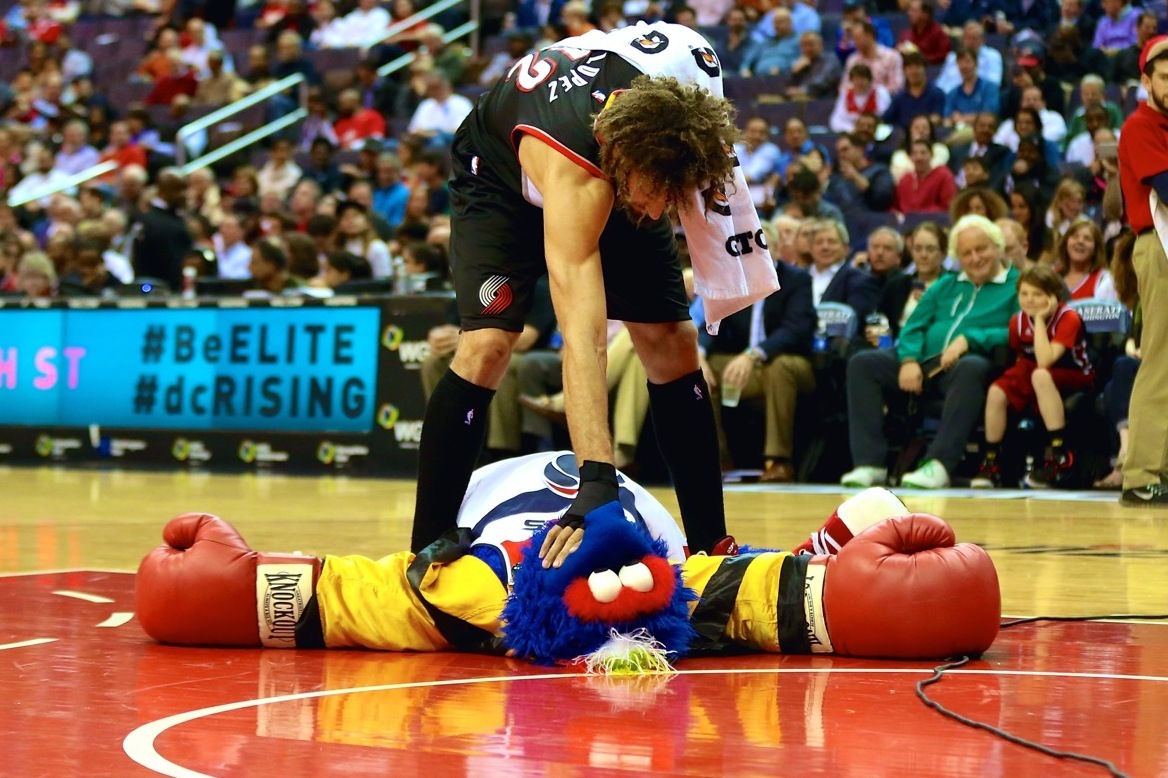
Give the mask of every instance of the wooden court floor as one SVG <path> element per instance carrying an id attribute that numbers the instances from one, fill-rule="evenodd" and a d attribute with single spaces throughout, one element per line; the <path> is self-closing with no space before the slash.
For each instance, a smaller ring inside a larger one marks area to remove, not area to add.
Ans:
<path id="1" fill-rule="evenodd" d="M 255 549 L 378 556 L 407 546 L 413 483 L 349 478 L 0 468 L 0 708 L 0 776 L 199 775 L 581 776 L 596 775 L 1107 776 L 1106 767 L 1048 756 L 945 718 L 919 700 L 914 690 L 936 664 L 792 656 L 756 656 L 681 661 L 674 678 L 605 679 L 508 660 L 457 654 L 395 655 L 366 652 L 185 649 L 153 645 L 133 619 L 133 571 L 171 516 L 194 510 L 215 513 L 232 522 Z M 1075 751 L 1113 764 L 1118 775 L 1168 776 L 1168 623 L 1121 619 L 1098 622 L 1037 622 L 1006 628 L 990 651 L 927 689 L 928 696 L 957 713 L 1056 750 Z M 909 508 L 938 514 L 954 525 L 959 539 L 985 545 L 998 566 L 1006 615 L 1082 616 L 1168 613 L 1168 511 L 1120 509 L 1113 495 L 945 492 L 902 493 Z M 744 543 L 784 547 L 800 542 L 847 494 L 835 488 L 729 487 L 726 500 L 731 531 Z M 667 506 L 676 507 L 670 489 L 653 490 Z"/>

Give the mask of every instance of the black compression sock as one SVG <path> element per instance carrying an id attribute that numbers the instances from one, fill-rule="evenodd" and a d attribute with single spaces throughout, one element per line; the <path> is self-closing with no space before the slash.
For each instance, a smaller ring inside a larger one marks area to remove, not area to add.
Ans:
<path id="1" fill-rule="evenodd" d="M 726 535 L 726 531 L 718 441 L 708 386 L 700 370 L 666 384 L 648 384 L 650 404 L 658 444 L 673 481 L 690 552 L 708 551 Z"/>
<path id="2" fill-rule="evenodd" d="M 411 550 L 416 553 L 456 526 L 457 515 L 473 470 L 483 446 L 487 430 L 488 406 L 496 391 L 470 383 L 448 369 L 437 384 L 427 405 L 419 449 L 419 468 Z"/>

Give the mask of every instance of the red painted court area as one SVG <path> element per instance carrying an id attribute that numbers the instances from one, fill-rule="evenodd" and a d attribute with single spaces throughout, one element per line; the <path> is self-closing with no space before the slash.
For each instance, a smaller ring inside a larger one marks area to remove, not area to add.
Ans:
<path id="1" fill-rule="evenodd" d="M 4 746 L 0 774 L 16 776 L 183 776 L 550 776 L 607 775 L 1083 776 L 1108 775 L 1100 766 L 1055 759 L 949 720 L 924 705 L 914 694 L 915 683 L 929 676 L 932 664 L 803 657 L 760 656 L 682 661 L 676 677 L 609 678 L 579 675 L 571 668 L 543 668 L 517 661 L 457 654 L 399 655 L 374 653 L 172 648 L 151 643 L 133 619 L 133 575 L 80 571 L 0 576 L 0 732 Z M 988 654 L 927 689 L 931 697 L 960 714 L 1059 750 L 1072 750 L 1110 761 L 1128 776 L 1168 776 L 1168 626 L 1130 623 L 1037 623 L 1006 629 Z"/>

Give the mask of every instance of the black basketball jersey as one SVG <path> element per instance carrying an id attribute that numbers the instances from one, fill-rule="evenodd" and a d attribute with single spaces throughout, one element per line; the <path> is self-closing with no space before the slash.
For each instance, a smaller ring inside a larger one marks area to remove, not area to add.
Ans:
<path id="1" fill-rule="evenodd" d="M 535 205 L 543 205 L 539 193 L 525 183 L 518 160 L 518 146 L 523 134 L 536 135 L 598 177 L 603 175 L 599 167 L 599 145 L 593 133 L 594 119 L 614 92 L 627 88 L 641 71 L 615 53 L 558 47 L 527 55 L 514 65 L 507 75 L 482 97 L 463 125 L 464 138 L 456 144 L 455 153 L 469 156 L 468 165 L 474 174 L 525 197 Z"/>

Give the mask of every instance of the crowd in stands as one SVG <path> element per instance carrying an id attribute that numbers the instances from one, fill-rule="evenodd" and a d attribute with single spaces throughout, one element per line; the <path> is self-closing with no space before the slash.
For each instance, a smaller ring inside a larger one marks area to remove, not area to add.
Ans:
<path id="1" fill-rule="evenodd" d="M 560 37 L 662 18 L 699 29 L 717 53 L 744 132 L 736 150 L 780 268 L 782 291 L 702 338 L 707 376 L 730 418 L 762 400 L 762 480 L 785 482 L 817 471 L 803 463 L 795 405 L 810 404 L 850 419 L 850 447 L 829 477 L 870 484 L 902 470 L 905 485 L 946 486 L 958 477 L 971 446 L 996 459 L 1009 420 L 1028 414 L 1055 429 L 1030 478 L 1037 485 L 1063 485 L 1074 453 L 1060 436 L 1048 394 L 1002 389 L 988 389 L 1007 366 L 1016 326 L 1031 334 L 1029 359 L 1039 350 L 1033 326 L 1046 321 L 1076 355 L 1075 300 L 1135 302 L 1129 286 L 1107 270 L 1114 250 L 1124 239 L 1114 149 L 1125 116 L 1140 98 L 1138 59 L 1141 46 L 1168 23 L 1163 4 L 1135 5 L 1119 0 L 758 0 L 594 0 L 528 0 L 484 6 L 482 50 L 446 38 L 446 30 L 464 20 L 465 8 L 418 21 L 416 0 L 274 0 L 220 4 L 188 0 L 21 0 L 4 12 L 0 37 L 0 295 L 33 297 L 118 295 L 148 279 L 163 291 L 227 289 L 256 295 L 449 290 L 448 150 L 451 137 L 478 97 L 523 57 Z M 552 444 L 562 417 L 555 324 L 549 306 L 537 310 L 492 418 L 491 446 L 502 455 Z M 647 404 L 626 336 L 615 326 L 609 344 L 619 464 L 632 466 Z M 931 411 L 928 389 L 942 405 L 922 462 L 895 465 L 881 424 L 896 392 L 915 398 L 905 423 Z M 308 116 L 260 144 L 186 173 L 178 165 L 302 105 Z M 292 75 L 304 81 L 233 118 L 195 132 L 178 132 L 199 117 Z M 858 323 L 843 348 L 824 347 L 823 305 L 845 305 Z M 1108 390 L 1108 417 L 1117 430 L 1125 423 L 1124 389 L 1139 358 L 1133 345 Z M 1062 394 L 1103 391 L 1115 355 L 1107 351 L 1086 384 L 1060 385 Z M 459 339 L 454 323 L 430 333 L 432 360 L 449 359 Z M 941 324 L 966 317 L 973 298 L 986 307 L 975 334 Z M 1052 309 L 1029 307 L 1022 288 L 1035 288 L 1060 302 Z M 113 169 L 62 190 L 69 178 L 107 161 Z M 726 424 L 722 455 L 728 469 L 734 465 L 733 424 Z M 974 478 L 982 485 L 1001 483 L 1000 469 Z M 407 64 L 386 76 L 379 71 L 405 57 Z M 960 222 L 970 234 L 949 233 Z"/>

